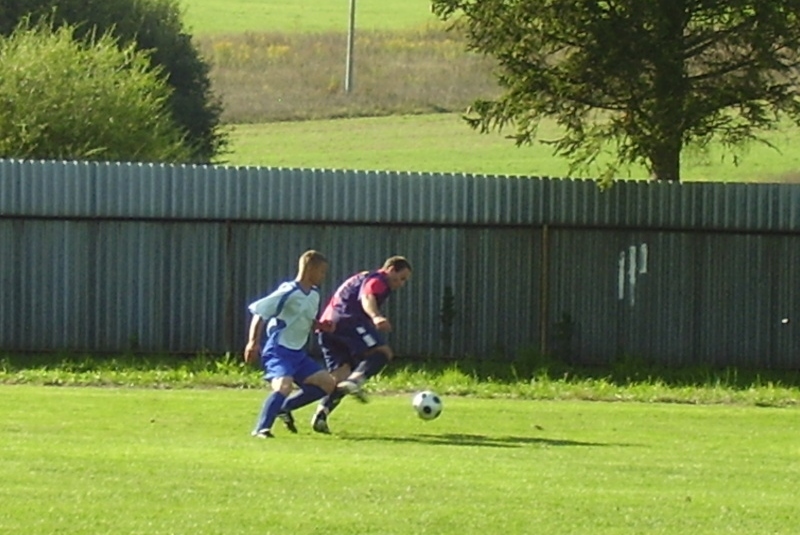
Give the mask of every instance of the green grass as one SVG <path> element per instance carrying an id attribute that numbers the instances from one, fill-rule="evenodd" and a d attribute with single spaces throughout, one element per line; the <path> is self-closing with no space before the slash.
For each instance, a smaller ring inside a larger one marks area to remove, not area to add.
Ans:
<path id="1" fill-rule="evenodd" d="M 309 32 L 340 31 L 346 35 L 349 22 L 349 0 L 294 0 L 290 1 L 268 0 L 182 0 L 181 5 L 184 10 L 184 23 L 191 33 L 197 35 L 228 34 L 248 32 Z M 393 30 L 423 26 L 438 21 L 431 12 L 429 0 L 356 0 L 356 30 Z"/>
<path id="2" fill-rule="evenodd" d="M 238 166 L 262 166 L 568 177 L 569 162 L 554 157 L 548 145 L 518 148 L 501 134 L 480 135 L 466 127 L 457 114 L 477 98 L 490 98 L 498 92 L 491 59 L 466 52 L 466 42 L 436 23 L 427 0 L 359 0 L 354 91 L 348 95 L 343 91 L 348 2 L 270 1 L 185 0 L 185 21 L 196 35 L 199 48 L 211 64 L 212 86 L 224 103 L 224 121 L 233 127 L 229 154 L 220 160 Z M 796 182 L 800 174 L 800 154 L 794 148 L 800 140 L 800 129 L 791 125 L 765 136 L 779 151 L 757 144 L 737 153 L 742 165 L 737 165 L 717 147 L 704 156 L 684 150 L 682 176 L 685 181 L 743 182 Z M 552 122 L 544 122 L 540 133 L 542 139 L 557 139 L 559 132 Z M 645 178 L 646 170 L 638 167 L 623 170 L 617 178 Z M 580 176 L 597 176 L 598 169 L 582 170 Z"/>
<path id="3" fill-rule="evenodd" d="M 501 134 L 480 134 L 468 128 L 457 113 L 382 117 L 241 125 L 236 125 L 232 132 L 232 153 L 225 157 L 231 165 L 246 165 L 284 167 L 445 172 L 506 175 L 564 177 L 568 175 L 569 162 L 553 157 L 549 147 L 539 144 L 520 148 Z M 683 178 L 690 181 L 773 182 L 795 181 L 800 171 L 800 154 L 792 148 L 800 142 L 800 129 L 788 129 L 769 134 L 768 138 L 781 152 L 759 144 L 753 146 L 743 155 L 741 164 L 737 166 L 718 149 L 703 157 L 686 152 L 684 156 Z M 543 139 L 552 139 L 559 133 L 552 123 L 544 123 L 541 132 Z M 644 169 L 631 169 L 624 177 L 642 178 L 646 176 Z"/>
<path id="4" fill-rule="evenodd" d="M 2 476 L 0 530 L 5 533 L 124 534 L 314 533 L 437 534 L 519 533 L 568 534 L 710 534 L 795 533 L 800 517 L 796 504 L 796 483 L 800 477 L 800 419 L 795 409 L 650 404 L 531 401 L 446 397 L 443 417 L 430 423 L 415 418 L 407 396 L 377 396 L 365 407 L 347 400 L 332 419 L 335 436 L 313 435 L 304 424 L 296 437 L 278 429 L 278 438 L 268 442 L 251 439 L 247 434 L 265 393 L 259 390 L 213 389 L 184 390 L 73 388 L 0 385 L 0 472 Z M 303 409 L 297 416 L 305 424 L 310 409 Z"/>

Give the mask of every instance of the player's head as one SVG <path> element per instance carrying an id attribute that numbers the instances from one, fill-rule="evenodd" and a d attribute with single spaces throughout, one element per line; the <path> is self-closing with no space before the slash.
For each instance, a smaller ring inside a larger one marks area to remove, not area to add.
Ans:
<path id="1" fill-rule="evenodd" d="M 410 262 L 404 256 L 393 256 L 386 259 L 381 269 L 386 273 L 389 286 L 392 290 L 398 289 L 405 285 L 411 275 L 412 270 Z"/>
<path id="2" fill-rule="evenodd" d="M 298 264 L 298 274 L 300 279 L 303 279 L 314 285 L 320 285 L 325 278 L 327 273 L 328 263 L 327 258 L 321 253 L 315 250 L 308 250 L 300 256 Z"/>

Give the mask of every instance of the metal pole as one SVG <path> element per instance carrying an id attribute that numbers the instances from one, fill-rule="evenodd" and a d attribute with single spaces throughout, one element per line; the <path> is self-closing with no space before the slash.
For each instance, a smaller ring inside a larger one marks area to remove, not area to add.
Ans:
<path id="1" fill-rule="evenodd" d="M 353 51 L 355 27 L 355 14 L 356 0 L 350 0 L 349 15 L 349 22 L 347 44 L 346 69 L 345 78 L 345 92 L 350 93 L 353 86 Z"/>

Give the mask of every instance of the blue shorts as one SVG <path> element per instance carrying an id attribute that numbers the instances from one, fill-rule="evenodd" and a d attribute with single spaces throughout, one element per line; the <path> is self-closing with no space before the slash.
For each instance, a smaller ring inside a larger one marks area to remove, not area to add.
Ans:
<path id="1" fill-rule="evenodd" d="M 310 357 L 304 349 L 294 350 L 278 345 L 268 347 L 262 357 L 262 364 L 264 371 L 264 380 L 271 380 L 275 378 L 291 376 L 298 385 L 302 384 L 306 379 L 315 373 L 323 370 L 322 366 Z"/>
<path id="2" fill-rule="evenodd" d="M 363 358 L 364 354 L 371 349 L 386 344 L 384 336 L 371 323 L 340 328 L 338 325 L 334 333 L 318 333 L 318 341 L 326 366 L 330 372 L 347 363 L 353 370 Z"/>

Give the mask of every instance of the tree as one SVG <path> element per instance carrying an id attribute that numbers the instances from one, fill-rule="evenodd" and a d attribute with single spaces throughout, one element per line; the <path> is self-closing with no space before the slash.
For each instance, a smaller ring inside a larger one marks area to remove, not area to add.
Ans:
<path id="1" fill-rule="evenodd" d="M 167 103 L 171 91 L 157 70 L 151 69 L 148 56 L 131 46 L 120 49 L 114 39 L 107 34 L 91 41 L 80 42 L 74 38 L 74 29 L 66 25 L 54 31 L 44 23 L 29 28 L 24 22 L 8 37 L 0 39 L 0 118 L 0 156 L 30 159 L 69 159 L 160 162 L 185 162 L 191 159 L 191 148 L 184 143 L 183 132 L 171 116 Z"/>
<path id="2" fill-rule="evenodd" d="M 169 108 L 173 117 L 186 133 L 186 138 L 192 149 L 191 162 L 207 163 L 226 149 L 227 138 L 220 125 L 222 107 L 219 99 L 213 95 L 209 76 L 210 68 L 193 45 L 191 37 L 183 28 L 178 0 L 27 0 L 23 2 L 12 0 L 0 0 L 0 34 L 9 35 L 20 21 L 27 18 L 34 22 L 43 17 L 56 28 L 61 25 L 74 26 L 73 36 L 78 40 L 110 32 L 122 48 L 133 42 L 136 50 L 147 51 L 151 67 L 162 72 L 171 88 Z"/>
<path id="3" fill-rule="evenodd" d="M 786 118 L 800 125 L 800 97 L 798 90 L 798 49 L 800 45 L 800 0 L 432 0 L 433 12 L 466 32 L 469 48 L 497 58 L 502 95 L 495 99 L 477 100 L 466 118 L 472 127 L 486 132 L 514 125 L 517 145 L 533 143 L 541 118 L 552 117 L 563 128 L 564 136 L 551 141 L 555 154 L 570 159 L 571 172 L 598 168 L 597 157 L 605 151 L 612 153 L 612 162 L 601 170 L 602 179 L 611 179 L 620 168 L 634 163 L 644 165 L 656 180 L 679 181 L 681 151 L 690 146 L 706 149 L 714 139 L 733 152 L 748 141 L 764 141 L 758 134 L 777 127 Z"/>

